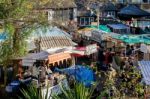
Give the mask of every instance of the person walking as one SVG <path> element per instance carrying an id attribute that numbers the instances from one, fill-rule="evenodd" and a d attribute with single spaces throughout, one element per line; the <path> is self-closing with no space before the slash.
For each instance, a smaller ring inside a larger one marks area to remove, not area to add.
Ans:
<path id="1" fill-rule="evenodd" d="M 105 55 L 105 61 L 104 62 L 106 66 L 112 63 L 112 56 L 109 50 L 107 48 Z"/>
<path id="2" fill-rule="evenodd" d="M 102 47 L 98 47 L 98 71 L 100 68 L 101 67 L 104 65 L 105 55 L 104 57 L 104 52 Z"/>

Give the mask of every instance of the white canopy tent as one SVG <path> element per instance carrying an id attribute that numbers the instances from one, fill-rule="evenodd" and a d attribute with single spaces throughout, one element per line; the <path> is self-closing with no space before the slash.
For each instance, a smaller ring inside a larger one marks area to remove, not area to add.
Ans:
<path id="1" fill-rule="evenodd" d="M 150 46 L 149 46 L 145 44 L 141 44 L 140 49 L 140 51 L 144 53 L 144 60 L 150 60 Z"/>
<path id="2" fill-rule="evenodd" d="M 142 74 L 144 79 L 144 82 L 147 84 L 145 85 L 150 85 L 150 61 L 139 61 L 138 63 Z"/>

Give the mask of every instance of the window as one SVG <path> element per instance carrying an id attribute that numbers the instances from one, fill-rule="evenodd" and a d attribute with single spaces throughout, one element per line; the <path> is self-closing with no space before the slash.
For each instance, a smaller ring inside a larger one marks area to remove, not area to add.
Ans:
<path id="1" fill-rule="evenodd" d="M 73 18 L 73 9 L 70 9 L 69 15 L 69 19 L 72 20 L 73 20 L 74 16 Z"/>
<path id="2" fill-rule="evenodd" d="M 89 25 L 89 21 L 91 21 L 89 19 L 91 18 L 88 17 L 86 18 L 85 19 L 85 25 Z"/>
<path id="3" fill-rule="evenodd" d="M 84 23 L 85 19 L 83 16 L 81 19 L 80 17 L 80 25 L 84 25 L 85 21 Z"/>
<path id="4" fill-rule="evenodd" d="M 63 10 L 63 14 L 62 18 L 63 16 L 63 21 L 68 21 L 69 17 L 68 12 L 69 14 L 68 10 Z"/>
<path id="5" fill-rule="evenodd" d="M 125 0 L 118 0 L 119 3 L 125 3 Z"/>
<path id="6" fill-rule="evenodd" d="M 107 12 L 107 16 L 115 16 L 115 12 L 113 11 L 109 11 L 111 12 Z"/>

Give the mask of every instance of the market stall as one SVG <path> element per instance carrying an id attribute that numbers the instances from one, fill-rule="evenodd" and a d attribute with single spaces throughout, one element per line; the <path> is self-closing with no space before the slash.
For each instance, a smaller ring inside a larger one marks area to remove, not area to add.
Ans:
<path id="1" fill-rule="evenodd" d="M 130 32 L 130 27 L 124 24 L 107 24 L 107 25 L 110 29 L 111 31 L 116 33 L 123 34 L 129 34 Z"/>
<path id="2" fill-rule="evenodd" d="M 88 28 L 81 29 L 77 32 L 80 33 L 82 37 L 89 41 L 93 41 L 99 43 L 101 42 L 102 38 L 101 36 L 104 31 L 99 31 L 98 29 L 91 27 L 86 27 Z"/>
<path id="3" fill-rule="evenodd" d="M 140 51 L 144 53 L 143 57 L 143 61 L 144 59 L 146 61 L 147 59 L 147 61 L 150 60 L 150 45 L 147 45 L 142 43 L 140 47 Z"/>
<path id="4" fill-rule="evenodd" d="M 72 51 L 72 55 L 74 58 L 74 63 L 75 65 L 79 57 L 84 57 L 85 56 L 90 57 L 91 55 L 91 59 L 94 60 L 95 60 L 97 55 L 96 56 L 97 52 L 97 45 L 95 44 L 91 44 L 86 46 L 80 47 L 75 47 Z"/>
<path id="5" fill-rule="evenodd" d="M 94 25 L 90 25 L 92 26 L 89 26 L 89 28 L 101 30 L 105 32 L 111 32 L 111 30 L 105 25 L 99 25 L 99 29 L 98 26 Z"/>
<path id="6" fill-rule="evenodd" d="M 57 62 L 59 66 L 59 62 L 65 60 L 71 59 L 71 56 L 69 52 L 66 51 L 68 50 L 60 51 L 60 50 L 57 52 L 53 52 L 53 53 L 46 51 L 42 51 L 38 53 L 36 53 L 30 54 L 22 58 L 22 65 L 25 66 L 33 66 L 34 63 L 39 60 L 42 61 L 48 61 L 48 64 L 55 64 L 55 62 Z"/>
<path id="7" fill-rule="evenodd" d="M 143 83 L 145 83 L 145 96 L 144 94 L 145 98 L 145 99 L 149 99 L 147 98 L 150 97 L 150 71 L 149 73 L 150 69 L 150 61 L 140 61 L 138 62 L 140 70 L 143 76 Z"/>
<path id="8" fill-rule="evenodd" d="M 120 10 L 120 12 L 118 12 L 118 14 L 119 18 L 125 20 L 135 18 L 139 18 L 143 17 L 150 16 L 150 13 L 141 9 L 135 5 L 134 4 L 130 4 Z"/>

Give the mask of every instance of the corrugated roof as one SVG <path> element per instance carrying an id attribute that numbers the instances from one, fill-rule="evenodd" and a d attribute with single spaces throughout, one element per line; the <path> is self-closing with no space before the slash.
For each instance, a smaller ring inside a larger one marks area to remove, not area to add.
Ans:
<path id="1" fill-rule="evenodd" d="M 33 35 L 31 36 L 33 37 L 37 40 L 40 41 L 40 49 L 44 50 L 52 48 L 60 47 L 64 47 L 73 46 L 74 44 L 72 40 L 70 35 L 64 31 L 56 27 L 47 27 L 45 28 L 40 28 L 34 31 Z"/>
<path id="2" fill-rule="evenodd" d="M 56 36 L 60 36 L 59 37 L 61 36 L 66 37 L 69 39 L 71 39 L 71 35 L 70 35 L 66 32 L 56 27 L 42 27 L 37 29 L 33 32 L 32 37 L 38 38 L 39 37 L 43 37 L 54 36 L 52 37 Z"/>
<path id="3" fill-rule="evenodd" d="M 73 46 L 73 42 L 65 37 L 41 37 L 40 40 L 41 40 L 40 43 L 41 41 L 40 46 L 43 51 L 44 50 L 52 48 L 60 47 Z"/>
<path id="4" fill-rule="evenodd" d="M 150 61 L 139 61 L 138 64 L 139 62 L 139 66 L 141 71 L 144 78 L 145 83 L 148 85 L 150 85 Z"/>

